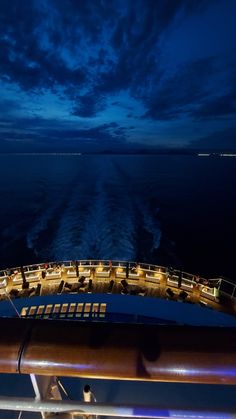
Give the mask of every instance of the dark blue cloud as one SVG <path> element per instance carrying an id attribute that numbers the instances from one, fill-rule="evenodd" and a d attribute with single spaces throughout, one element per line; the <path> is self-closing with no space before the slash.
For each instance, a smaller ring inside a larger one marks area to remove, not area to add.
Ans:
<path id="1" fill-rule="evenodd" d="M 39 87 L 51 87 L 57 84 L 78 86 L 87 80 L 96 85 L 95 95 L 99 90 L 108 92 L 123 88 L 127 88 L 139 81 L 151 70 L 155 68 L 155 54 L 149 51 L 157 46 L 159 37 L 180 9 L 187 9 L 190 2 L 182 1 L 174 2 L 170 0 L 165 2 L 156 0 L 139 1 L 135 2 L 129 1 L 92 1 L 88 2 L 63 0 L 44 3 L 29 0 L 22 2 L 15 0 L 10 3 L 4 0 L 0 5 L 1 39 L 1 50 L 0 69 L 1 75 L 20 84 L 23 88 L 28 89 Z M 98 78 L 94 78 L 93 68 L 89 69 L 87 65 L 89 61 L 95 63 Z M 83 46 L 89 47 L 87 61 Z M 76 55 L 66 59 L 66 52 Z M 108 70 L 99 69 L 99 65 L 104 65 Z M 107 51 L 108 47 L 113 48 L 109 56 Z M 107 41 L 106 48 L 102 47 L 103 41 Z M 43 8 L 43 4 L 49 5 Z M 63 50 L 65 54 L 63 60 Z"/>
<path id="2" fill-rule="evenodd" d="M 10 3 L 4 0 L 0 5 L 0 29 L 1 33 L 0 64 L 0 75 L 2 79 L 19 84 L 23 89 L 28 90 L 39 88 L 43 89 L 65 84 L 79 85 L 85 82 L 86 78 L 85 70 L 80 66 L 72 68 L 60 56 L 50 43 L 50 39 L 51 27 L 45 27 L 43 23 L 46 18 L 47 10 L 38 10 L 36 1 L 27 0 L 23 2 L 16 0 Z M 45 35 L 45 43 L 42 37 Z"/>
<path id="3" fill-rule="evenodd" d="M 32 0 L 1 0 L 0 5 L 0 77 L 2 101 L 0 107 L 2 127 L 8 121 L 16 121 L 23 131 L 20 140 L 31 137 L 38 141 L 38 133 L 31 127 L 35 117 L 40 125 L 41 138 L 53 138 L 53 144 L 63 141 L 60 133 L 61 127 L 83 125 L 82 131 L 72 129 L 63 133 L 75 141 L 82 141 L 88 133 L 100 143 L 102 133 L 109 143 L 119 141 L 122 146 L 131 139 L 133 144 L 137 141 L 145 143 L 149 137 L 155 146 L 156 137 L 164 144 L 170 137 L 170 122 L 175 128 L 181 119 L 184 133 L 195 136 L 195 123 L 205 122 L 199 129 L 204 134 L 204 129 L 214 132 L 215 128 L 212 121 L 216 118 L 222 121 L 222 133 L 226 128 L 227 120 L 235 118 L 235 101 L 236 91 L 233 76 L 236 66 L 232 50 L 236 43 L 235 29 L 231 17 L 236 9 L 234 0 L 221 1 L 164 0 L 46 0 L 42 1 Z M 201 32 L 201 23 L 209 20 L 209 26 L 204 33 L 212 39 L 207 51 Z M 188 42 L 183 49 L 176 42 L 176 35 L 181 27 Z M 219 24 L 213 37 L 214 28 L 211 21 L 215 15 Z M 46 128 L 46 120 L 53 122 L 53 129 Z M 216 41 L 221 29 L 223 43 Z M 118 126 L 111 128 L 110 124 L 115 121 Z M 199 42 L 200 48 L 196 48 L 196 38 Z M 0 131 L 1 139 L 4 132 Z M 134 128 L 130 130 L 131 123 Z"/>
<path id="4" fill-rule="evenodd" d="M 55 147 L 55 143 L 58 150 L 63 151 L 92 152 L 109 150 L 122 148 L 126 147 L 128 133 L 132 127 L 127 128 L 121 126 L 115 122 L 111 122 L 98 125 L 87 128 L 79 128 L 78 124 L 67 121 L 61 121 L 38 118 L 22 118 L 13 120 L 9 120 L 6 112 L 6 118 L 0 122 L 0 150 L 4 152 L 19 151 L 52 151 Z"/>
<path id="5" fill-rule="evenodd" d="M 197 60 L 178 68 L 174 74 L 160 82 L 159 86 L 149 92 L 144 92 L 144 100 L 147 110 L 143 117 L 159 120 L 168 120 L 180 117 L 187 113 L 201 101 L 207 100 L 209 92 L 209 81 L 215 72 L 215 59 L 211 57 Z"/>
<path id="6" fill-rule="evenodd" d="M 207 100 L 194 111 L 193 110 L 192 115 L 196 118 L 198 117 L 202 119 L 217 118 L 221 117 L 222 118 L 228 117 L 232 118 L 236 118 L 236 91 L 231 91 L 229 93 L 211 98 Z"/>
<path id="7" fill-rule="evenodd" d="M 92 117 L 106 108 L 105 102 L 104 98 L 100 95 L 96 95 L 91 93 L 76 98 L 72 113 L 73 115 L 83 117 Z"/>

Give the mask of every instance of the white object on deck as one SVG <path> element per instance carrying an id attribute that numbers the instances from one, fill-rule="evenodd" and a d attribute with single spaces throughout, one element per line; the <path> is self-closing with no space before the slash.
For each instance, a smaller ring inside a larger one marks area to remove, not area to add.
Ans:
<path id="1" fill-rule="evenodd" d="M 110 276 L 110 270 L 99 270 L 99 268 L 96 272 L 96 276 L 101 277 L 106 277 L 106 278 Z"/>
<path id="2" fill-rule="evenodd" d="M 39 273 L 25 273 L 25 277 L 28 282 L 40 281 L 40 277 Z"/>
<path id="3" fill-rule="evenodd" d="M 178 277 L 174 276 L 170 277 L 172 278 L 168 277 L 167 280 L 167 284 L 174 287 L 178 287 Z"/>
<path id="4" fill-rule="evenodd" d="M 192 291 L 194 286 L 195 285 L 197 284 L 193 281 L 186 279 L 182 279 L 181 285 L 181 289 L 186 289 L 184 290 Z"/>
<path id="5" fill-rule="evenodd" d="M 23 283 L 23 279 L 21 274 L 16 274 L 14 278 L 13 279 L 13 285 L 21 285 Z"/>
<path id="6" fill-rule="evenodd" d="M 67 270 L 67 277 L 70 278 L 76 278 L 77 274 L 76 276 L 76 271 L 74 270 Z"/>
<path id="7" fill-rule="evenodd" d="M 53 271 L 54 272 L 47 272 L 46 275 L 46 279 L 57 279 L 61 278 L 61 272 L 57 272 Z"/>
<path id="8" fill-rule="evenodd" d="M 137 272 L 138 273 L 134 273 L 130 272 L 128 276 L 130 278 L 139 278 L 139 273 Z"/>
<path id="9" fill-rule="evenodd" d="M 7 278 L 9 277 L 1 277 L 0 282 L 0 290 L 2 288 L 6 288 L 7 284 Z"/>
<path id="10" fill-rule="evenodd" d="M 124 271 L 120 272 L 116 272 L 116 277 L 119 278 L 126 278 L 126 272 Z"/>
<path id="11" fill-rule="evenodd" d="M 218 289 L 214 287 L 212 288 L 205 286 L 201 289 L 201 293 L 200 295 L 204 297 L 214 301 L 218 301 L 219 297 L 219 291 Z"/>
<path id="12" fill-rule="evenodd" d="M 84 270 L 86 269 L 81 269 L 81 267 L 79 267 L 79 276 L 82 276 L 89 277 L 91 273 L 91 270 L 90 269 Z"/>
<path id="13" fill-rule="evenodd" d="M 149 273 L 150 272 L 146 273 L 146 279 L 149 279 L 153 281 L 154 282 L 160 282 L 160 274 L 158 274 L 158 275 L 154 272 L 149 271 L 151 272 Z"/>

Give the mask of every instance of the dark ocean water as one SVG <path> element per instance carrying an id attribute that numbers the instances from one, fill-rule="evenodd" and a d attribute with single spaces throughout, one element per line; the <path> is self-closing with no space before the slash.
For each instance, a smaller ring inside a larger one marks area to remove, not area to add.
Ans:
<path id="1" fill-rule="evenodd" d="M 190 272 L 210 276 L 224 275 L 234 280 L 235 274 L 236 202 L 236 159 L 224 158 L 200 158 L 192 156 L 44 156 L 2 156 L 0 158 L 0 194 L 1 198 L 0 213 L 0 266 L 5 267 L 54 260 L 87 258 L 133 260 L 175 266 Z M 98 400 L 117 403 L 139 402 L 159 405 L 211 409 L 235 407 L 235 387 L 158 383 L 104 382 L 89 380 Z M 2 375 L 0 381 L 1 395 L 33 396 L 29 376 Z M 84 380 L 62 379 L 72 398 L 81 399 Z M 18 414 L 0 412 L 0 418 L 16 418 Z M 24 413 L 25 418 L 38 416 Z"/>
<path id="2" fill-rule="evenodd" d="M 175 266 L 194 273 L 198 273 L 212 277 L 222 275 L 234 279 L 234 263 L 236 228 L 236 158 L 201 158 L 193 156 L 128 156 L 121 155 L 111 156 L 84 156 L 46 155 L 25 156 L 19 155 L 5 156 L 1 155 L 0 160 L 0 192 L 1 196 L 0 217 L 0 262 L 2 267 L 54 260 L 81 259 L 86 258 L 132 260 Z"/>

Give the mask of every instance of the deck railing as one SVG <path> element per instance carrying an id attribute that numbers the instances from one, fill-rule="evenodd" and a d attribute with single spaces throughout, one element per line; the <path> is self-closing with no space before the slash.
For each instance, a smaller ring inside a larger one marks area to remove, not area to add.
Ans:
<path id="1" fill-rule="evenodd" d="M 219 295 L 225 296 L 232 299 L 236 299 L 236 284 L 223 278 L 218 278 L 208 279 L 169 267 L 164 266 L 130 261 L 104 260 L 98 260 L 87 259 L 83 260 L 53 261 L 5 269 L 0 271 L 0 289 L 2 295 L 9 284 L 17 286 L 23 282 L 38 282 L 42 279 L 61 279 L 61 271 L 67 272 L 67 278 L 75 278 L 81 276 L 90 277 L 91 269 L 96 273 L 96 277 L 109 278 L 111 270 L 115 271 L 115 278 L 121 280 L 126 278 L 130 280 L 137 280 L 141 279 L 145 281 L 146 285 L 156 284 L 160 283 L 160 277 L 165 276 L 167 285 L 191 292 L 192 288 L 200 287 L 201 291 L 200 295 L 216 302 Z"/>

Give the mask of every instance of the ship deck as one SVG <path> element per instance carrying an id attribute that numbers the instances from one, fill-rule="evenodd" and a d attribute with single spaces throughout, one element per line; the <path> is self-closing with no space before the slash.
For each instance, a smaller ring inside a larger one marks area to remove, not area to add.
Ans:
<path id="1" fill-rule="evenodd" d="M 52 262 L 13 268 L 0 271 L 0 300 L 40 296 L 76 293 L 120 294 L 145 296 L 201 305 L 232 315 L 236 315 L 236 285 L 231 282 L 221 278 L 208 279 L 174 269 L 156 265 L 138 264 L 134 262 L 112 261 L 82 260 L 78 261 Z"/>

